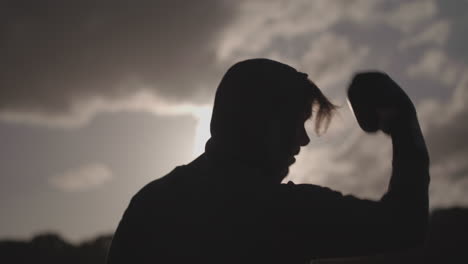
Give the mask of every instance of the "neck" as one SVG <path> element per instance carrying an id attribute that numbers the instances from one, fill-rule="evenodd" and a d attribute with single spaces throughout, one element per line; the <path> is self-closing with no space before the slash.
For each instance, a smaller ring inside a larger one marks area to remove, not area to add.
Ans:
<path id="1" fill-rule="evenodd" d="M 236 174 L 232 176 L 250 182 L 268 183 L 275 184 L 280 184 L 284 177 L 281 172 L 274 170 L 268 162 L 262 159 L 262 155 L 257 153 L 254 151 L 248 151 L 239 144 L 232 144 L 212 138 L 206 143 L 205 154 L 210 162 L 216 167 L 221 168 L 224 170 L 229 170 L 230 174 Z"/>

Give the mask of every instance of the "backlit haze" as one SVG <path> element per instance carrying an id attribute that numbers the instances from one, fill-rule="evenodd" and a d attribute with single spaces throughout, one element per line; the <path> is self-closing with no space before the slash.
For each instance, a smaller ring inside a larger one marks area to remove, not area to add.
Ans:
<path id="1" fill-rule="evenodd" d="M 203 152 L 205 142 L 209 137 L 209 124 L 215 89 L 228 67 L 240 60 L 257 57 L 276 59 L 306 73 L 334 103 L 342 106 L 325 136 L 315 137 L 312 124 L 308 126 L 311 143 L 301 150 L 287 180 L 321 185 L 365 198 L 378 199 L 384 193 L 390 172 L 391 147 L 389 138 L 381 134 L 368 135 L 360 130 L 346 103 L 345 90 L 354 72 L 372 69 L 386 72 L 406 90 L 416 105 L 431 156 L 431 207 L 468 206 L 468 123 L 468 50 L 468 1 L 386 1 L 380 0 L 218 1 L 212 0 L 190 1 L 7 1 L 0 4 L 0 238 L 28 238 L 38 232 L 55 231 L 74 241 L 114 230 L 132 195 L 149 181 L 161 177 L 178 165 L 186 164 Z"/>

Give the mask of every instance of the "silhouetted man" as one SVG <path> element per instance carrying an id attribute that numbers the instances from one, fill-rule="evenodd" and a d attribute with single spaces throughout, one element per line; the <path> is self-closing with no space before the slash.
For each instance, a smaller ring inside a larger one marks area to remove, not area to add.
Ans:
<path id="1" fill-rule="evenodd" d="M 378 201 L 363 200 L 322 187 L 308 184 L 281 183 L 302 147 L 310 142 L 303 123 L 315 113 L 317 131 L 329 122 L 334 107 L 306 75 L 285 64 L 265 59 L 254 59 L 237 63 L 228 70 L 217 89 L 211 123 L 211 139 L 206 143 L 206 152 L 189 164 L 177 167 L 167 175 L 148 184 L 134 196 L 116 231 L 108 257 L 108 264 L 125 263 L 305 263 L 315 258 L 369 255 L 418 245 L 424 239 L 428 210 L 429 159 L 415 111 L 393 114 L 383 111 L 379 116 L 379 125 L 391 137 L 393 144 L 393 171 L 387 193 Z M 373 74 L 360 74 L 359 79 L 372 78 Z M 405 108 L 415 109 L 409 99 Z"/>

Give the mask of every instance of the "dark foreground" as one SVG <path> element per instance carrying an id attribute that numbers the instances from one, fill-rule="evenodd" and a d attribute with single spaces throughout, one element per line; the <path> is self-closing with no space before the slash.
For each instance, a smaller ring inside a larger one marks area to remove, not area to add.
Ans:
<path id="1" fill-rule="evenodd" d="M 316 263 L 430 263 L 468 263 L 468 208 L 436 209 L 432 214 L 428 233 L 428 237 L 424 247 L 417 249 L 413 249 L 406 252 L 396 252 L 390 255 L 375 256 L 356 259 L 338 260 L 326 260 L 316 261 Z M 84 264 L 105 263 L 106 254 L 112 239 L 112 235 L 102 235 L 92 240 L 83 242 L 79 244 L 72 244 L 66 241 L 56 234 L 49 233 L 37 235 L 29 241 L 6 240 L 0 241 L 0 263 L 7 263 L 11 264 L 22 263 L 46 263 L 53 264 L 58 263 L 79 264 Z"/>

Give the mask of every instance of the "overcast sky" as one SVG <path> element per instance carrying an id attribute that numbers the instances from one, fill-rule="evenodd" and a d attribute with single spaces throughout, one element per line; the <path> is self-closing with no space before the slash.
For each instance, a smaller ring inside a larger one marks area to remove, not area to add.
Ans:
<path id="1" fill-rule="evenodd" d="M 307 73 L 334 102 L 342 107 L 326 135 L 315 137 L 311 125 L 308 129 L 313 141 L 301 153 L 289 176 L 292 181 L 318 184 L 366 198 L 378 199 L 385 190 L 390 172 L 391 147 L 389 138 L 381 134 L 369 135 L 360 130 L 346 103 L 345 90 L 354 72 L 372 69 L 385 71 L 404 88 L 416 104 L 431 156 L 431 207 L 468 206 L 468 123 L 468 64 L 468 35 L 468 1 L 443 0 L 399 1 L 368 0 L 230 1 L 203 0 L 199 1 L 49 1 L 5 1 L 0 2 L 0 213 L 0 238 L 13 237 L 27 238 L 40 231 L 56 231 L 74 241 L 114 230 L 132 195 L 147 182 L 162 176 L 178 165 L 187 163 L 201 153 L 208 131 L 210 109 L 217 84 L 229 66 L 242 59 L 264 57 L 279 60 Z"/>

